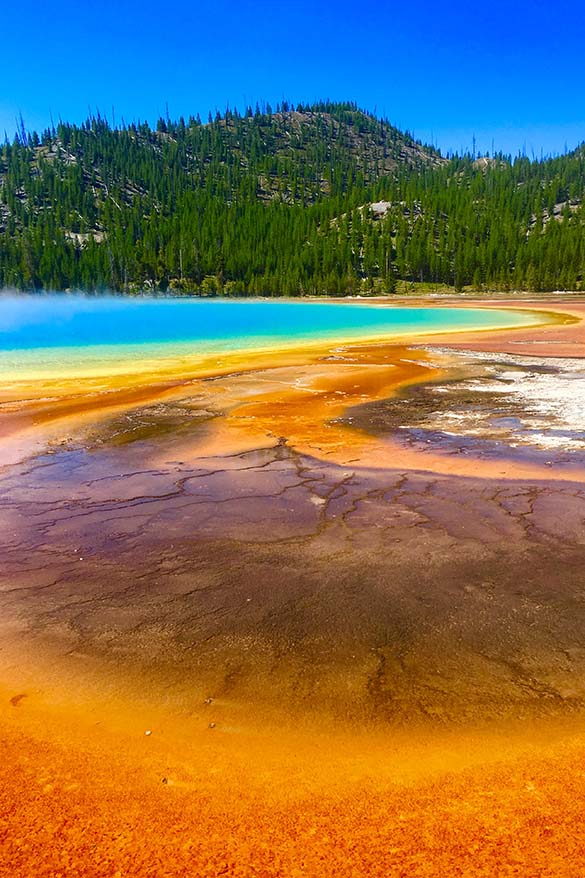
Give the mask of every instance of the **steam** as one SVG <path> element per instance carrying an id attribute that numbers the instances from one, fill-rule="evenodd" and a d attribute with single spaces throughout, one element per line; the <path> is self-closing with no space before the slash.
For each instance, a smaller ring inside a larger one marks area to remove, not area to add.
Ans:
<path id="1" fill-rule="evenodd" d="M 24 293 L 15 289 L 6 288 L 0 291 L 0 344 L 7 339 L 2 339 L 2 334 L 9 334 L 37 326 L 46 325 L 48 321 L 53 325 L 64 325 L 70 322 L 77 316 L 96 313 L 106 308 L 110 310 L 117 305 L 124 309 L 138 301 L 122 298 L 113 294 L 89 295 L 81 292 L 69 293 Z"/>

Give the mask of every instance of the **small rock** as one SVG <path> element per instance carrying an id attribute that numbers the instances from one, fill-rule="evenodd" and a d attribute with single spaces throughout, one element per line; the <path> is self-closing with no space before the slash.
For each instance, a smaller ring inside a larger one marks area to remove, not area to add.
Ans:
<path id="1" fill-rule="evenodd" d="M 19 707 L 22 701 L 27 698 L 27 693 L 21 693 L 14 696 L 9 699 L 11 706 L 16 708 Z"/>
<path id="2" fill-rule="evenodd" d="M 144 732 L 145 736 L 151 736 L 152 732 L 150 729 L 149 729 Z"/>
<path id="3" fill-rule="evenodd" d="M 211 722 L 208 727 L 211 729 L 214 729 L 216 727 L 216 723 L 215 722 Z"/>
<path id="4" fill-rule="evenodd" d="M 161 783 L 167 785 L 168 783 L 168 779 L 165 777 L 163 777 Z"/>
<path id="5" fill-rule="evenodd" d="M 214 699 L 211 697 L 207 697 L 204 702 L 207 706 L 208 705 L 212 704 Z"/>

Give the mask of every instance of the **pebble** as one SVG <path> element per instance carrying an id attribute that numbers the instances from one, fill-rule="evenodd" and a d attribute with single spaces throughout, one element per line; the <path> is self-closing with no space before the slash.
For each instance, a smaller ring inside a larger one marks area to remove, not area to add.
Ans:
<path id="1" fill-rule="evenodd" d="M 151 736 L 152 732 L 151 730 L 146 730 L 144 734 L 146 735 L 144 736 Z"/>

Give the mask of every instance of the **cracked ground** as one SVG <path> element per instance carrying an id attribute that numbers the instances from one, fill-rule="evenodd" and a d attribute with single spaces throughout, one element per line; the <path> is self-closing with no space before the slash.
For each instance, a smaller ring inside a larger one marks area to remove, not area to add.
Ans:
<path id="1" fill-rule="evenodd" d="M 108 665 L 113 673 L 136 675 L 146 687 L 187 687 L 197 702 L 208 692 L 257 707 L 395 724 L 426 718 L 461 721 L 496 716 L 548 715 L 580 709 L 585 691 L 585 651 L 582 634 L 585 556 L 585 486 L 578 482 L 495 481 L 425 473 L 343 468 L 303 456 L 283 445 L 217 458 L 146 468 L 142 447 L 103 451 L 63 450 L 18 465 L 5 474 L 0 487 L 0 512 L 5 537 L 0 552 L 0 605 L 7 641 L 35 643 L 39 654 L 48 649 L 56 662 L 83 655 Z"/>

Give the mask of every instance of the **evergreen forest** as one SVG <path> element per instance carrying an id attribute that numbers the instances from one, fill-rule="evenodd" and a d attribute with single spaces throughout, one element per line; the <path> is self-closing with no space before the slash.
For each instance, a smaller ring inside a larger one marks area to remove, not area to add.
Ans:
<path id="1" fill-rule="evenodd" d="M 400 282 L 485 290 L 585 290 L 585 145 L 561 156 L 536 160 L 525 156 L 446 156 L 351 103 L 282 104 L 272 109 L 268 104 L 201 118 L 160 119 L 154 128 L 145 123 L 114 125 L 98 114 L 79 126 L 62 122 L 41 133 L 20 131 L 0 147 L 0 287 L 25 290 L 152 291 L 214 295 L 282 295 L 392 293 Z"/>

